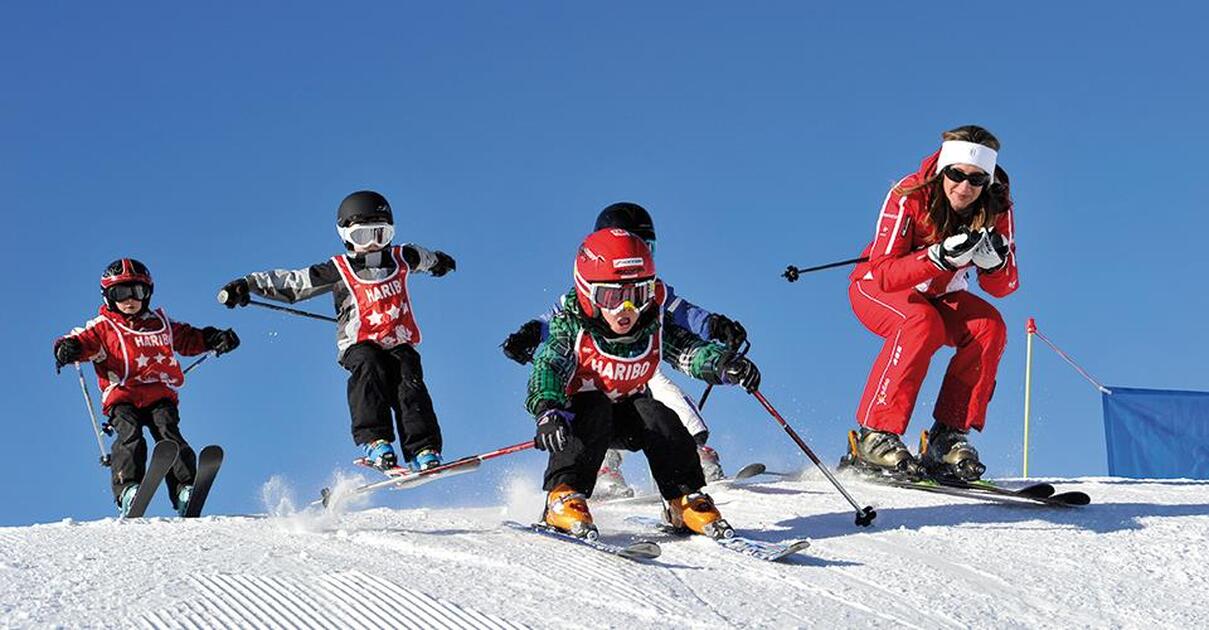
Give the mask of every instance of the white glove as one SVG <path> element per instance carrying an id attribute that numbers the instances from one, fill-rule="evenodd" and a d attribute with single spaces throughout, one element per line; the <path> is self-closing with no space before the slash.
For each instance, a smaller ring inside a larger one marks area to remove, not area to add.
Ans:
<path id="1" fill-rule="evenodd" d="M 947 271 L 954 271 L 970 265 L 976 250 L 985 238 L 985 232 L 974 232 L 964 231 L 946 238 L 942 242 L 931 245 L 927 251 L 928 258 L 940 269 Z"/>
<path id="2" fill-rule="evenodd" d="M 980 269 L 986 271 L 993 272 L 998 270 L 1006 264 L 1008 254 L 1010 249 L 1008 241 L 1000 234 L 991 229 L 984 228 L 980 231 L 983 236 L 973 251 L 972 263 Z"/>

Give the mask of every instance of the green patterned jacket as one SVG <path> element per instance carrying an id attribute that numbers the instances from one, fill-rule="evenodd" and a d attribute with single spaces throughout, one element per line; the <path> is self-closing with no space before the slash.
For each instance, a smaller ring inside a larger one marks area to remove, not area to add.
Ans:
<path id="1" fill-rule="evenodd" d="M 579 306 L 575 291 L 571 291 L 561 298 L 562 309 L 549 320 L 549 335 L 536 351 L 528 384 L 526 408 L 535 417 L 549 407 L 564 407 L 570 403 L 565 389 L 577 370 L 575 343 L 580 330 L 585 330 L 604 352 L 623 357 L 639 356 L 646 348 L 651 335 L 662 325 L 661 358 L 676 369 L 708 383 L 721 384 L 722 365 L 729 355 L 726 345 L 704 340 L 687 330 L 674 324 L 670 316 L 664 314 L 662 308 L 644 313 L 632 332 L 624 337 L 618 337 L 610 332 L 602 319 L 588 317 Z"/>

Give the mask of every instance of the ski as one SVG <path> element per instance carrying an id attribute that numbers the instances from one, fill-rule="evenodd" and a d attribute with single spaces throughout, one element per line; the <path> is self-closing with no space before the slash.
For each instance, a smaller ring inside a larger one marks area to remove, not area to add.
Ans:
<path id="1" fill-rule="evenodd" d="M 185 518 L 196 518 L 200 516 L 215 478 L 222 464 L 224 455 L 223 449 L 217 445 L 208 445 L 201 450 L 198 456 L 197 471 L 192 491 L 183 516 Z"/>
<path id="2" fill-rule="evenodd" d="M 509 523 L 514 527 L 528 530 L 550 538 L 576 543 L 609 554 L 636 561 L 652 560 L 661 556 L 661 549 L 657 542 L 646 540 L 639 540 L 623 545 L 609 543 L 596 539 L 578 537 L 555 528 L 544 523 L 538 522 L 526 527 L 517 523 Z"/>
<path id="3" fill-rule="evenodd" d="M 850 469 L 863 479 L 871 482 L 889 486 L 1014 505 L 1024 505 L 1072 508 L 1090 504 L 1090 498 L 1086 493 L 1075 491 L 1059 493 L 1050 483 L 1034 483 L 1018 489 L 1005 488 L 984 480 L 967 481 L 953 476 L 930 476 L 916 472 L 892 471 L 875 468 L 863 463 L 855 455 L 856 431 L 849 431 L 849 450 L 840 460 L 837 470 Z M 926 450 L 929 440 L 928 431 L 921 433 L 920 446 L 921 457 Z"/>
<path id="4" fill-rule="evenodd" d="M 970 482 L 958 481 L 954 487 L 971 487 L 995 493 L 1005 492 L 1037 498 L 1047 498 L 1055 495 L 1056 489 L 1050 483 L 1035 483 L 1019 488 L 1005 488 L 985 480 L 979 480 Z M 940 479 L 935 480 L 943 485 L 950 485 L 951 481 Z"/>
<path id="5" fill-rule="evenodd" d="M 724 479 L 707 484 L 707 488 L 723 488 L 739 486 L 738 482 L 758 476 L 766 474 L 776 475 L 778 473 L 768 473 L 764 464 L 760 463 L 752 463 L 743 467 L 732 476 Z M 593 502 L 594 504 L 605 505 L 647 504 L 662 502 L 662 497 L 657 493 L 626 496 L 620 496 L 613 498 L 604 498 Z"/>
<path id="6" fill-rule="evenodd" d="M 935 478 L 927 480 L 946 487 L 1020 499 L 1061 506 L 1076 507 L 1089 505 L 1091 501 L 1090 496 L 1083 492 L 1077 491 L 1069 491 L 1058 493 L 1055 487 L 1048 483 L 1035 483 L 1016 489 L 1005 488 L 984 480 L 969 482 L 957 480 Z"/>
<path id="7" fill-rule="evenodd" d="M 810 546 L 809 540 L 802 539 L 780 542 L 769 542 L 756 540 L 736 535 L 730 538 L 714 539 L 716 543 L 723 547 L 750 557 L 765 561 L 777 561 L 804 550 Z"/>
<path id="8" fill-rule="evenodd" d="M 743 467 L 731 477 L 713 483 L 725 483 L 732 484 L 735 482 L 740 481 L 765 474 L 769 474 L 765 465 L 757 462 L 758 463 L 751 463 Z"/>
<path id="9" fill-rule="evenodd" d="M 385 475 L 386 479 L 362 485 L 342 494 L 341 498 L 373 492 L 385 488 L 403 489 L 416 487 L 435 480 L 477 471 L 484 461 L 529 449 L 535 447 L 532 439 L 523 442 L 484 453 L 469 456 L 421 471 L 415 471 L 399 466 L 384 471 L 375 467 L 369 466 Z M 320 499 L 312 502 L 311 506 L 321 505 L 326 508 L 332 502 L 334 495 L 330 488 L 322 488 Z M 358 458 L 353 464 L 368 466 L 364 458 Z"/>
<path id="10" fill-rule="evenodd" d="M 1047 506 L 1069 508 L 1085 506 L 1090 504 L 1090 497 L 1085 493 L 1076 491 L 1057 493 L 1052 485 L 1043 483 L 1035 484 L 1019 489 L 1010 489 L 1001 487 L 982 481 L 973 483 L 955 480 L 926 478 L 912 479 L 898 478 L 875 474 L 862 474 L 862 477 L 871 482 L 893 487 L 917 490 L 928 492 L 1015 505 Z"/>
<path id="11" fill-rule="evenodd" d="M 736 534 L 731 536 L 717 538 L 702 536 L 713 541 L 721 547 L 759 560 L 772 562 L 781 560 L 810 547 L 810 541 L 806 539 L 798 539 L 782 541 L 762 541 Z M 643 516 L 630 516 L 624 520 L 666 534 L 686 537 L 697 534 L 687 534 L 672 527 L 661 519 Z"/>
<path id="12" fill-rule="evenodd" d="M 440 479 L 477 471 L 481 465 L 481 460 L 471 456 L 419 472 L 402 467 L 384 470 L 368 466 L 384 475 L 385 479 L 365 484 L 352 489 L 343 494 L 342 498 L 364 494 L 387 488 L 403 489 L 412 488 Z M 322 488 L 320 500 L 311 504 L 319 503 L 328 508 L 334 493 L 328 488 Z M 355 460 L 355 464 L 366 466 Z"/>
<path id="13" fill-rule="evenodd" d="M 131 503 L 129 511 L 125 514 L 124 518 L 139 518 L 143 516 L 152 498 L 163 481 L 167 473 L 176 462 L 180 446 L 176 442 L 169 440 L 163 440 L 155 444 L 144 475 Z"/>

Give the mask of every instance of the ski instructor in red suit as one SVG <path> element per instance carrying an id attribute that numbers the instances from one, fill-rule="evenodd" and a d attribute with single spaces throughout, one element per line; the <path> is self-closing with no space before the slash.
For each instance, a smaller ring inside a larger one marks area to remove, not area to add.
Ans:
<path id="1" fill-rule="evenodd" d="M 871 369 L 856 416 L 860 431 L 849 433 L 849 463 L 878 472 L 952 476 L 967 480 L 978 479 L 985 470 L 968 438 L 970 428 L 982 431 L 1006 340 L 1006 326 L 995 306 L 968 290 L 971 275 L 987 295 L 1001 299 L 1019 288 L 1012 206 L 1006 173 L 998 164 L 999 140 L 984 128 L 969 124 L 943 133 L 941 148 L 924 159 L 918 170 L 901 179 L 888 193 L 878 216 L 874 238 L 863 254 L 869 258 L 852 272 L 849 296 L 854 313 L 862 324 L 885 341 Z M 916 460 L 900 440 L 907 428 L 932 357 L 943 345 L 955 348 L 933 411 L 934 422 Z"/>

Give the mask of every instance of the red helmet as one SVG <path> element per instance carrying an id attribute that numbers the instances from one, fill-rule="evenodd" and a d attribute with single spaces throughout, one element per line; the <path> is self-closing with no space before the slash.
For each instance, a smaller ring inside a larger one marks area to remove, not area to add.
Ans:
<path id="1" fill-rule="evenodd" d="M 100 283 L 102 290 L 118 284 L 139 283 L 144 284 L 151 288 L 155 287 L 150 273 L 146 266 L 139 261 L 131 258 L 123 258 L 111 262 L 104 271 L 100 279 Z"/>
<path id="2" fill-rule="evenodd" d="M 114 261 L 107 266 L 100 279 L 101 293 L 110 309 L 116 309 L 116 302 L 124 300 L 130 297 L 135 297 L 143 302 L 143 310 L 147 309 L 154 285 L 150 272 L 144 264 L 137 260 L 129 258 L 123 258 Z"/>
<path id="3" fill-rule="evenodd" d="M 618 310 L 627 304 L 641 311 L 654 297 L 655 266 L 650 248 L 640 237 L 621 229 L 601 229 L 589 235 L 580 247 L 575 261 L 574 276 L 578 301 L 584 312 L 594 317 L 600 314 L 600 309 Z"/>

